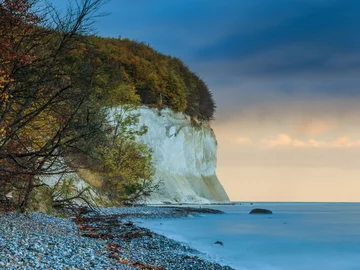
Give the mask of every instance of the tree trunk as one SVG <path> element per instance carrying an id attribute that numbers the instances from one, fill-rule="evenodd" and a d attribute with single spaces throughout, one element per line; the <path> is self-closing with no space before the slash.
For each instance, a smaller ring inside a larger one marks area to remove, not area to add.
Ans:
<path id="1" fill-rule="evenodd" d="M 29 206 L 31 195 L 31 193 L 33 189 L 33 178 L 32 176 L 29 180 L 28 185 L 25 192 L 24 199 L 21 205 L 20 210 L 21 213 L 25 213 Z"/>

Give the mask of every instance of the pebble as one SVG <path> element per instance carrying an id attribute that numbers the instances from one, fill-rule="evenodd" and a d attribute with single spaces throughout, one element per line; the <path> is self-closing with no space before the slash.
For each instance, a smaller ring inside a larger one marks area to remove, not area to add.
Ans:
<path id="1" fill-rule="evenodd" d="M 107 252 L 104 248 L 106 247 L 106 241 L 102 240 L 83 237 L 79 234 L 77 226 L 69 219 L 58 218 L 44 214 L 36 213 L 26 216 L 16 213 L 0 214 L 0 270 L 25 269 L 137 269 L 132 267 L 117 265 L 114 261 L 109 259 Z"/>
<path id="2" fill-rule="evenodd" d="M 85 237 L 81 228 L 73 222 L 73 218 L 61 218 L 39 213 L 33 213 L 27 216 L 17 213 L 8 213 L 0 214 L 0 269 L 122 269 L 170 269 L 183 270 L 187 269 L 202 270 L 210 269 L 229 270 L 233 268 L 207 261 L 199 257 L 200 252 L 184 244 L 152 232 L 135 224 L 132 220 L 151 218 L 178 218 L 185 217 L 190 213 L 195 216 L 207 212 L 199 212 L 195 209 L 188 208 L 180 210 L 172 207 L 135 207 L 133 208 L 114 208 L 100 209 L 95 222 L 85 224 L 97 228 L 97 233 L 107 235 L 111 234 L 111 238 L 106 239 Z M 115 219 L 117 223 L 105 223 L 110 218 Z M 84 219 L 88 218 L 95 217 L 89 214 Z"/>

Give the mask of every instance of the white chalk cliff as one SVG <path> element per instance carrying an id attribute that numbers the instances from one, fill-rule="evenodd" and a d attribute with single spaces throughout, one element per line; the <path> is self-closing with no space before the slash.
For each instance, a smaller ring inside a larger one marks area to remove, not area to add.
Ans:
<path id="1" fill-rule="evenodd" d="M 169 109 L 158 110 L 145 107 L 141 107 L 135 111 L 139 114 L 139 125 L 146 125 L 148 128 L 148 132 L 139 138 L 139 141 L 149 146 L 153 151 L 153 161 L 155 169 L 155 175 L 154 180 L 162 182 L 161 189 L 147 200 L 150 203 L 160 203 L 166 201 L 175 202 L 198 203 L 229 202 L 229 199 L 224 189 L 216 176 L 217 150 L 217 142 L 213 131 L 208 123 L 203 123 L 195 125 L 191 124 L 190 117 L 180 113 L 176 113 Z"/>
<path id="2" fill-rule="evenodd" d="M 217 203 L 229 202 L 229 198 L 216 175 L 217 151 L 217 144 L 215 134 L 208 123 L 192 124 L 189 116 L 182 113 L 176 113 L 169 109 L 153 109 L 143 106 L 132 112 L 139 116 L 139 120 L 138 127 L 144 125 L 148 127 L 148 132 L 144 135 L 138 138 L 139 142 L 146 144 L 152 149 L 153 153 L 152 159 L 155 169 L 154 182 L 161 181 L 160 189 L 149 198 L 147 199 L 147 203 L 160 204 L 164 202 L 181 203 Z M 67 179 L 73 179 L 77 189 L 81 190 L 89 186 L 77 173 L 68 173 L 62 178 Z M 53 187 L 59 179 L 58 174 L 41 178 L 41 181 Z M 98 196 L 94 188 L 90 195 L 95 198 Z M 65 166 L 64 160 L 60 160 L 59 166 Z"/>

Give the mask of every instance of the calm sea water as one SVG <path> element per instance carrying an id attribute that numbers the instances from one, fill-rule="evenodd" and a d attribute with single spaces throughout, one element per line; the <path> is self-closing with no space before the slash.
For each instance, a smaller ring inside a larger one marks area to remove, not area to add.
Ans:
<path id="1" fill-rule="evenodd" d="M 247 203 L 238 203 L 233 206 L 211 206 L 227 213 L 223 215 L 204 215 L 200 217 L 191 217 L 173 220 L 168 219 L 144 221 L 141 225 L 174 239 L 184 242 L 206 254 L 204 256 L 208 259 L 232 266 L 236 269 L 257 270 L 303 270 L 308 269 L 331 270 L 360 270 L 360 203 L 255 203 L 251 205 Z M 266 208 L 273 211 L 274 215 L 248 215 L 249 211 L 256 207 Z M 214 245 L 214 241 L 222 241 L 224 246 Z"/>

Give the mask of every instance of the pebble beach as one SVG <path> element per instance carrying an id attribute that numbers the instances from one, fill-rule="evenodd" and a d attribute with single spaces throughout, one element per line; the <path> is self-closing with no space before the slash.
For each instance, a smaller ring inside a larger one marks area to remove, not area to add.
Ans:
<path id="1" fill-rule="evenodd" d="M 6 213 L 0 214 L 0 269 L 223 269 L 227 270 L 233 268 L 205 260 L 200 257 L 201 253 L 184 244 L 155 233 L 138 225 L 142 219 L 171 218 L 178 218 L 203 214 L 222 214 L 216 210 L 198 208 L 156 207 L 134 207 L 132 208 L 114 208 L 102 209 L 98 212 L 79 217 L 73 217 L 61 218 L 39 213 L 32 213 L 27 216 L 16 213 Z"/>

